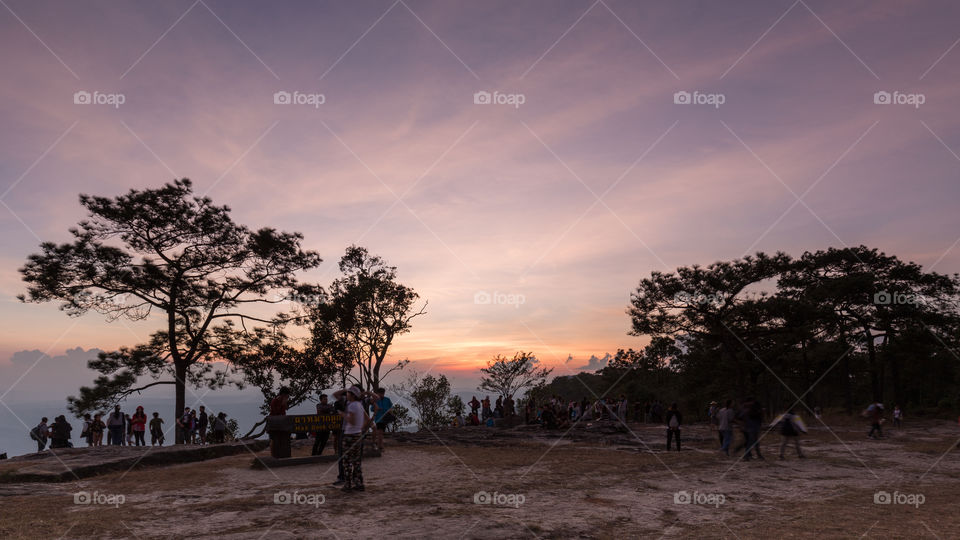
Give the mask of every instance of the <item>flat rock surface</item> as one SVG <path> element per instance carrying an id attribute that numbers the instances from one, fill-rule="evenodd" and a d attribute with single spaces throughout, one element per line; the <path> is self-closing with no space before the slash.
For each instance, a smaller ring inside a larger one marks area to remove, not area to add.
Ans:
<path id="1" fill-rule="evenodd" d="M 107 472 L 128 470 L 133 468 L 200 461 L 248 452 L 254 454 L 268 447 L 268 441 L 263 440 L 207 445 L 133 446 L 109 446 L 51 449 L 38 453 L 19 456 L 0 462 L 0 494 L 4 494 L 4 486 L 11 483 L 28 482 L 56 482 L 71 481 Z"/>

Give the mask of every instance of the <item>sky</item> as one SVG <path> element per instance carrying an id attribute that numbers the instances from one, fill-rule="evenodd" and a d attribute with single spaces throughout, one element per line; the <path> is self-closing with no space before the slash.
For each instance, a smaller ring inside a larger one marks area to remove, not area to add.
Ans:
<path id="1" fill-rule="evenodd" d="M 99 314 L 70 318 L 54 304 L 22 304 L 14 298 L 25 290 L 17 270 L 42 241 L 67 242 L 68 229 L 86 216 L 77 201 L 80 193 L 110 196 L 189 177 L 198 192 L 231 207 L 238 223 L 301 232 L 325 262 L 301 278 L 326 284 L 337 276 L 336 264 L 347 245 L 361 244 L 397 267 L 399 278 L 429 302 L 426 314 L 395 344 L 390 359 L 409 358 L 420 372 L 445 373 L 462 387 L 476 385 L 477 368 L 494 355 L 530 350 L 558 375 L 601 366 L 608 352 L 645 345 L 645 338 L 627 335 L 629 293 L 652 272 L 781 250 L 796 256 L 809 250 L 865 244 L 947 274 L 959 271 L 960 116 L 957 112 L 960 4 L 949 1 L 523 1 L 460 2 L 419 0 L 242 2 L 225 0 L 62 2 L 4 0 L 0 4 L 0 375 L 0 399 L 62 393 L 94 379 L 82 365 L 86 354 L 141 342 L 156 328 L 156 321 L 107 323 Z"/>

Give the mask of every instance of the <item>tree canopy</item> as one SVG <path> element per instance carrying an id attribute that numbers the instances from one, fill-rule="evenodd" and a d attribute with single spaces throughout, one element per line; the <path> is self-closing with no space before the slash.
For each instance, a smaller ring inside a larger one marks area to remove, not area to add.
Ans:
<path id="1" fill-rule="evenodd" d="M 268 293 L 298 288 L 297 273 L 320 265 L 319 254 L 301 248 L 302 235 L 263 228 L 252 230 L 233 221 L 228 207 L 214 205 L 210 198 L 194 196 L 191 180 L 181 179 L 157 189 L 132 190 L 117 197 L 80 195 L 80 202 L 90 215 L 70 231 L 74 241 L 60 244 L 43 242 L 40 253 L 31 255 L 21 272 L 29 289 L 20 299 L 26 302 L 61 301 L 61 309 L 74 317 L 93 310 L 112 320 L 122 317 L 140 321 L 156 315 L 161 327 L 144 343 L 104 353 L 89 366 L 101 373 L 92 386 L 81 388 L 79 397 L 70 397 L 70 408 L 76 413 L 99 409 L 129 394 L 155 385 L 168 384 L 175 386 L 176 414 L 184 409 L 186 385 L 220 387 L 230 382 L 230 356 L 222 353 L 234 350 L 237 342 L 249 340 L 250 325 L 264 325 L 273 329 L 259 333 L 261 343 L 277 352 L 284 351 L 276 339 L 267 338 L 290 320 L 282 315 L 262 316 L 254 306 L 275 303 Z M 139 387 L 137 380 L 147 374 L 156 381 Z M 229 367 L 215 370 L 216 361 L 222 361 Z M 290 353 L 272 358 L 291 358 Z"/>

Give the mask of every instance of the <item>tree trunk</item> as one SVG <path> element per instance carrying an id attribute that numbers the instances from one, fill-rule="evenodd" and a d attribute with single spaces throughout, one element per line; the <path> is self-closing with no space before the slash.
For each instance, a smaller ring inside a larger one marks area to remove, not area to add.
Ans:
<path id="1" fill-rule="evenodd" d="M 178 364 L 175 367 L 176 374 L 175 387 L 175 404 L 174 425 L 185 410 L 185 382 L 187 371 L 186 366 Z M 175 427 L 175 444 L 184 444 L 182 431 Z"/>
<path id="2" fill-rule="evenodd" d="M 873 336 L 870 328 L 864 328 L 864 334 L 867 342 L 868 360 L 873 398 L 873 402 L 882 402 L 882 394 L 881 375 L 879 367 L 877 363 L 877 358 L 876 349 Z"/>

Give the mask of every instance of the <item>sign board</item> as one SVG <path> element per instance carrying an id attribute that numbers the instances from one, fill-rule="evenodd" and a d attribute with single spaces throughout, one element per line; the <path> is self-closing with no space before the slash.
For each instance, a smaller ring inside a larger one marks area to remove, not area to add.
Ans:
<path id="1" fill-rule="evenodd" d="M 293 421 L 292 433 L 311 432 L 329 430 L 340 430 L 342 425 L 343 419 L 341 415 L 337 414 L 315 415 L 292 415 Z"/>
<path id="2" fill-rule="evenodd" d="M 316 414 L 312 415 L 280 415 L 267 417 L 267 431 L 284 431 L 292 433 L 309 433 L 317 431 L 333 430 L 335 431 L 341 429 L 343 418 L 338 414 L 329 414 L 319 415 Z"/>

